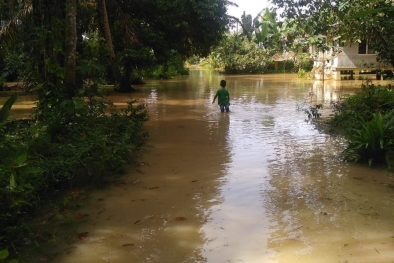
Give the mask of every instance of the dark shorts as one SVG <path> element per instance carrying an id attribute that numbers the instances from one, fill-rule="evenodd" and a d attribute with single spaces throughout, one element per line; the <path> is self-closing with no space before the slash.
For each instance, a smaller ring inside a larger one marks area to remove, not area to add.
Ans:
<path id="1" fill-rule="evenodd" d="M 225 112 L 223 111 L 229 112 L 229 104 L 224 104 L 226 105 L 219 105 L 220 107 L 221 112 Z"/>

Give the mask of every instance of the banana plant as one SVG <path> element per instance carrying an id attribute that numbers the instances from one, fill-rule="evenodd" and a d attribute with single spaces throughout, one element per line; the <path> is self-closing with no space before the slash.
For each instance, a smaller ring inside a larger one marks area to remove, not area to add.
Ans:
<path id="1" fill-rule="evenodd" d="M 273 15 L 269 12 L 268 7 L 264 10 L 259 13 L 265 12 L 263 13 L 265 14 L 258 16 L 261 17 L 261 21 L 258 21 L 257 18 L 256 16 L 255 20 L 257 20 L 257 21 L 254 22 L 256 26 L 255 32 L 256 34 L 256 39 L 259 45 L 260 45 L 268 39 L 268 37 L 278 34 L 279 31 L 278 26 Z"/>
<path id="2" fill-rule="evenodd" d="M 262 15 L 259 16 L 261 17 L 260 21 L 255 21 L 254 24 L 256 26 L 255 31 L 256 39 L 256 43 L 263 48 L 269 48 L 278 52 L 287 52 L 286 47 L 291 45 L 294 40 L 296 35 L 302 34 L 302 30 L 299 28 L 297 28 L 295 23 L 288 19 L 282 22 L 278 22 L 276 19 L 276 13 L 271 11 L 267 8 L 261 11 Z"/>
<path id="3" fill-rule="evenodd" d="M 252 41 L 253 33 L 255 34 L 257 44 L 261 45 L 264 42 L 269 38 L 273 36 L 284 35 L 287 28 L 283 27 L 283 30 L 276 21 L 274 14 L 267 8 L 265 8 L 258 13 L 254 19 L 249 13 L 248 15 L 244 12 L 240 19 L 233 17 L 231 17 L 241 25 L 242 31 L 238 36 L 245 37 L 250 41 Z M 282 24 L 286 26 L 286 23 Z"/>
<path id="4" fill-rule="evenodd" d="M 250 42 L 252 41 L 253 33 L 260 32 L 259 28 L 260 24 L 259 20 L 261 16 L 262 10 L 257 15 L 253 20 L 252 16 L 250 14 L 246 15 L 245 10 L 241 18 L 241 20 L 235 17 L 230 17 L 239 23 L 242 29 L 242 32 L 238 35 L 241 37 L 246 37 L 249 41 Z"/>

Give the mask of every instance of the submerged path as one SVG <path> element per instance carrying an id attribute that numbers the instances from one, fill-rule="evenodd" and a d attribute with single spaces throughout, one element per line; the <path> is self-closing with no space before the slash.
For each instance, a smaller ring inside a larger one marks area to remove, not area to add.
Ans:
<path id="1" fill-rule="evenodd" d="M 311 90 L 317 96 L 311 99 L 325 103 L 339 95 L 335 85 L 322 87 L 311 82 L 299 80 L 293 75 L 226 77 L 232 100 L 230 114 L 221 114 L 217 106 L 210 103 L 222 77 L 208 71 L 192 71 L 190 76 L 185 79 L 147 83 L 135 97 L 147 104 L 151 118 L 145 127 L 151 134 L 139 165 L 112 187 L 93 194 L 89 205 L 80 209 L 81 213 L 90 215 L 86 222 L 79 225 L 78 232 L 89 232 L 89 238 L 76 243 L 59 257 L 58 263 L 124 262 L 153 263 L 202 262 L 217 263 L 228 262 L 267 263 L 390 262 L 394 262 L 394 209 L 393 180 L 387 172 L 342 163 L 339 157 L 344 141 L 320 133 L 306 120 L 304 112 L 296 110 L 299 105 L 309 101 L 308 95 Z M 121 104 L 127 98 L 113 97 L 114 101 Z"/>

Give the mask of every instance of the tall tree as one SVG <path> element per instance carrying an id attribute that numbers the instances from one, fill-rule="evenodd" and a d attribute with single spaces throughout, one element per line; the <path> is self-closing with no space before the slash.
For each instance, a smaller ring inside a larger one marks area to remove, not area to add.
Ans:
<path id="1" fill-rule="evenodd" d="M 113 44 L 112 35 L 109 21 L 108 17 L 106 1 L 104 0 L 97 0 L 98 7 L 100 19 L 101 24 L 104 35 L 109 51 L 110 65 L 112 69 L 113 77 L 114 77 L 116 86 L 120 85 L 121 80 L 121 76 L 118 64 L 116 60 L 115 52 Z"/>
<path id="2" fill-rule="evenodd" d="M 66 0 L 66 13 L 65 36 L 65 67 L 66 71 L 65 76 L 65 86 L 69 97 L 73 97 L 75 95 L 76 79 L 76 59 L 77 37 L 76 23 L 77 17 L 77 11 L 76 0 Z"/>
<path id="3" fill-rule="evenodd" d="M 129 1 L 117 0 L 62 0 L 0 0 L 0 4 L 15 13 L 22 15 L 20 6 L 31 7 L 23 9 L 30 11 L 23 13 L 24 17 L 12 16 L 16 23 L 12 23 L 7 12 L 0 11 L 2 23 L 24 29 L 29 38 L 26 39 L 25 52 L 29 55 L 28 64 L 28 77 L 34 85 L 39 94 L 40 105 L 51 105 L 50 100 L 54 103 L 60 98 L 65 99 L 71 98 L 82 81 L 75 81 L 76 69 L 84 67 L 79 59 L 89 57 L 83 35 L 94 33 L 100 28 L 108 47 L 110 64 L 114 69 L 112 74 L 116 83 L 128 83 L 120 80 L 119 72 L 123 73 L 126 78 L 130 75 L 130 60 L 127 65 L 122 62 L 122 57 L 117 58 L 116 54 L 124 51 L 126 47 L 133 52 L 140 50 L 149 50 L 158 63 L 165 64 L 170 57 L 175 53 L 179 54 L 184 60 L 192 54 L 207 55 L 220 40 L 227 27 L 228 18 L 226 14 L 226 7 L 232 3 L 226 0 L 178 0 L 174 1 L 160 0 L 133 0 Z M 3 47 L 4 32 L 10 27 L 1 26 L 0 33 L 1 46 Z M 85 12 L 92 15 L 85 16 L 77 15 L 78 12 Z M 9 6 L 10 1 L 19 5 Z M 99 62 L 106 63 L 101 56 Z M 124 64 L 122 68 L 117 66 Z"/>

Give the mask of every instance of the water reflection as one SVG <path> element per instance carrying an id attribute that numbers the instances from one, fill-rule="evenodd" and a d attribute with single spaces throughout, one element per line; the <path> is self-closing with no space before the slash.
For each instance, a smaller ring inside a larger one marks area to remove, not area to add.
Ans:
<path id="1" fill-rule="evenodd" d="M 85 223 L 79 226 L 78 232 L 89 232 L 89 241 L 74 244 L 56 261 L 60 263 L 77 262 L 207 262 L 211 263 L 234 262 L 294 263 L 325 262 L 392 262 L 394 257 L 392 220 L 394 213 L 392 206 L 394 199 L 392 177 L 385 171 L 343 163 L 339 155 L 344 145 L 343 139 L 319 133 L 307 120 L 304 112 L 296 110 L 299 104 L 311 105 L 320 103 L 329 108 L 330 102 L 345 94 L 354 92 L 362 82 L 318 82 L 298 79 L 295 74 L 273 75 L 222 76 L 212 71 L 192 70 L 190 76 L 168 81 L 153 81 L 137 88 L 138 92 L 132 96 L 147 105 L 151 118 L 146 127 L 151 135 L 139 168 L 141 173 L 133 171 L 122 180 L 122 187 L 114 187 L 95 193 L 90 205 L 81 209 L 80 213 L 94 215 Z M 231 112 L 222 114 L 211 102 L 221 79 L 226 79 L 231 98 Z M 128 97 L 114 95 L 110 98 L 119 105 L 128 101 Z"/>

